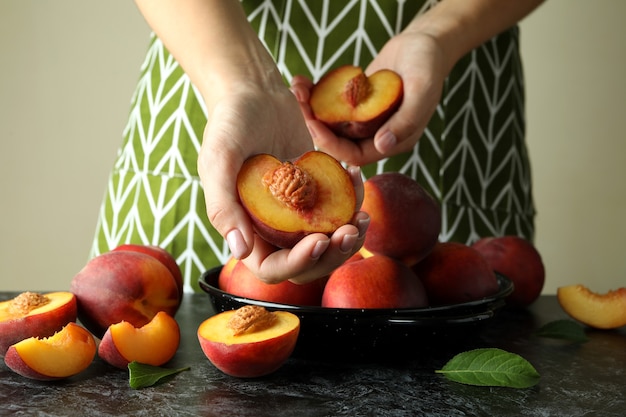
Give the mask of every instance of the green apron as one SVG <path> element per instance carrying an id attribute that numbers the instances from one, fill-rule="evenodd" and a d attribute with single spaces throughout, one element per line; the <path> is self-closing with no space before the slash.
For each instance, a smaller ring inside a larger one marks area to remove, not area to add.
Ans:
<path id="1" fill-rule="evenodd" d="M 534 239 L 534 219 L 530 168 L 525 144 L 524 83 L 519 51 L 519 28 L 514 27 L 469 53 L 457 63 L 445 83 L 442 99 L 422 138 L 412 151 L 363 167 L 365 177 L 386 171 L 400 171 L 413 177 L 441 202 L 443 221 L 440 239 L 470 243 L 482 236 L 512 234 Z M 186 292 L 198 291 L 198 279 L 205 270 L 224 263 L 230 255 L 228 246 L 208 221 L 196 164 L 206 120 L 206 110 L 198 92 L 158 38 L 153 35 L 134 95 L 124 138 L 112 171 L 99 215 L 91 257 L 128 242 L 163 246 L 176 258 L 183 272 Z M 390 37 L 397 33 L 417 14 L 437 3 L 433 0 L 412 1 L 372 0 L 343 1 L 241 0 L 248 18 L 273 56 L 287 81 L 294 75 L 305 74 L 315 81 L 332 68 L 345 64 L 366 66 Z"/>

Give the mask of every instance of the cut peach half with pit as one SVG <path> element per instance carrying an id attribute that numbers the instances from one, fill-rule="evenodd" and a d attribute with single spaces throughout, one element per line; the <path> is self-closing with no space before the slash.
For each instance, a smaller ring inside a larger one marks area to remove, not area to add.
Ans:
<path id="1" fill-rule="evenodd" d="M 403 83 L 401 77 L 393 71 L 386 69 L 378 71 L 367 77 L 359 66 L 346 65 L 329 72 L 316 83 L 312 89 L 309 104 L 315 117 L 326 125 L 338 135 L 346 138 L 359 139 L 373 137 L 378 129 L 400 105 L 403 95 Z"/>
<path id="2" fill-rule="evenodd" d="M 271 312 L 260 306 L 247 305 L 236 310 L 226 311 L 213 316 L 202 322 L 197 331 L 198 338 L 203 352 L 214 366 L 226 374 L 237 377 L 245 378 L 258 377 L 272 373 L 282 366 L 290 356 L 295 347 L 299 333 L 300 321 L 298 317 L 290 312 L 282 311 Z"/>
<path id="3" fill-rule="evenodd" d="M 178 348 L 180 340 L 180 332 L 179 327 L 175 319 L 165 312 L 161 311 L 156 314 L 150 322 L 141 327 L 137 328 L 130 323 L 125 321 L 111 325 L 107 330 L 98 348 L 98 355 L 106 362 L 118 368 L 125 369 L 129 363 L 134 361 L 145 364 L 156 366 L 161 366 L 173 358 Z"/>
<path id="4" fill-rule="evenodd" d="M 621 327 L 626 325 L 626 288 L 621 288 L 602 294 L 595 293 L 583 285 L 580 284 L 561 287 L 557 288 L 557 298 L 560 305 L 567 314 L 576 320 L 588 326 L 599 329 L 612 329 Z"/>
<path id="5" fill-rule="evenodd" d="M 339 162 L 328 154 L 318 151 L 309 151 L 294 161 L 282 162 L 270 154 L 260 154 L 247 159 L 244 163 L 237 177 L 237 187 L 241 203 L 248 213 L 259 236 L 273 245 L 282 248 L 291 248 L 304 237 L 313 233 L 331 234 L 339 227 L 350 222 L 356 207 L 356 194 L 349 174 Z"/>
<path id="6" fill-rule="evenodd" d="M 43 294 L 32 292 L 24 292 L 10 300 L 0 302 L 0 356 L 4 356 L 10 345 L 31 337 L 48 337 L 60 330 L 68 323 L 77 320 L 77 300 L 72 292 L 54 292 Z"/>
<path id="7" fill-rule="evenodd" d="M 8 367 L 15 372 L 25 377 L 38 380 L 52 380 L 66 378 L 77 374 L 85 370 L 92 362 L 96 353 L 96 346 L 95 339 L 89 331 L 75 323 L 70 322 L 58 332 L 47 338 L 41 338 L 32 337 L 21 341 L 11 346 L 6 353 L 5 362 Z"/>

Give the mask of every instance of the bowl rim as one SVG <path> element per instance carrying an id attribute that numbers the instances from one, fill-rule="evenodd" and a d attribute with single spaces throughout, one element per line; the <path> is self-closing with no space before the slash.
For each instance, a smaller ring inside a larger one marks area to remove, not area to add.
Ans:
<path id="1" fill-rule="evenodd" d="M 493 304 L 504 304 L 504 299 L 513 292 L 514 286 L 513 282 L 499 272 L 495 272 L 499 289 L 496 293 L 483 298 L 462 303 L 414 308 L 374 308 L 370 309 L 354 308 L 333 308 L 318 306 L 306 306 L 278 303 L 243 297 L 228 293 L 213 285 L 213 281 L 216 281 L 222 266 L 218 266 L 205 271 L 201 276 L 198 282 L 201 289 L 212 297 L 218 297 L 237 303 L 258 305 L 274 310 L 283 310 L 301 314 L 319 315 L 384 316 L 399 323 L 404 322 L 409 322 L 416 317 L 426 318 L 433 317 L 467 316 L 467 314 L 460 314 L 460 312 L 472 311 L 478 313 L 487 313 L 500 306 L 496 306 Z M 480 308 L 487 307 L 487 312 Z M 215 277 L 209 282 L 209 277 Z"/>

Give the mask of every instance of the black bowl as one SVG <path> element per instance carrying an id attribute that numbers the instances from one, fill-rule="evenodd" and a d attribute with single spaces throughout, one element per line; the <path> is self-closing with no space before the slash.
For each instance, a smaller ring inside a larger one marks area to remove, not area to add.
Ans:
<path id="1" fill-rule="evenodd" d="M 310 357 L 355 358 L 368 359 L 381 357 L 390 354 L 415 353 L 427 350 L 436 350 L 454 345 L 465 339 L 478 335 L 483 324 L 494 317 L 498 310 L 505 306 L 505 299 L 513 290 L 513 282 L 500 274 L 496 274 L 500 290 L 494 295 L 478 300 L 453 305 L 408 309 L 361 309 L 327 308 L 315 306 L 299 306 L 267 302 L 233 295 L 220 290 L 217 285 L 221 266 L 205 272 L 200 278 L 199 285 L 208 295 L 216 313 L 236 309 L 245 305 L 259 305 L 271 310 L 289 311 L 301 319 L 301 329 L 294 356 Z"/>

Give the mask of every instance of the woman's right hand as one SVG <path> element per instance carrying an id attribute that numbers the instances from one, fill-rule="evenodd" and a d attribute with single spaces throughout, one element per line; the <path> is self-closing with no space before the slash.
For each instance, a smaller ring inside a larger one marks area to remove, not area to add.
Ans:
<path id="1" fill-rule="evenodd" d="M 208 217 L 217 231 L 225 237 L 234 256 L 244 260 L 247 266 L 261 279 L 267 282 L 277 282 L 287 279 L 297 282 L 307 282 L 326 275 L 349 257 L 361 247 L 369 219 L 365 213 L 356 212 L 352 224 L 342 226 L 330 238 L 323 234 L 313 234 L 304 238 L 292 249 L 277 249 L 263 241 L 254 233 L 251 221 L 239 201 L 236 189 L 236 177 L 244 161 L 250 156 L 261 153 L 269 153 L 282 160 L 292 159 L 312 149 L 313 144 L 296 99 L 286 86 L 282 84 L 274 89 L 263 89 L 256 85 L 244 85 L 215 101 L 210 113 L 198 159 L 198 171 L 203 185 Z M 362 186 L 359 170 L 351 170 L 359 199 L 358 208 L 362 197 Z"/>

